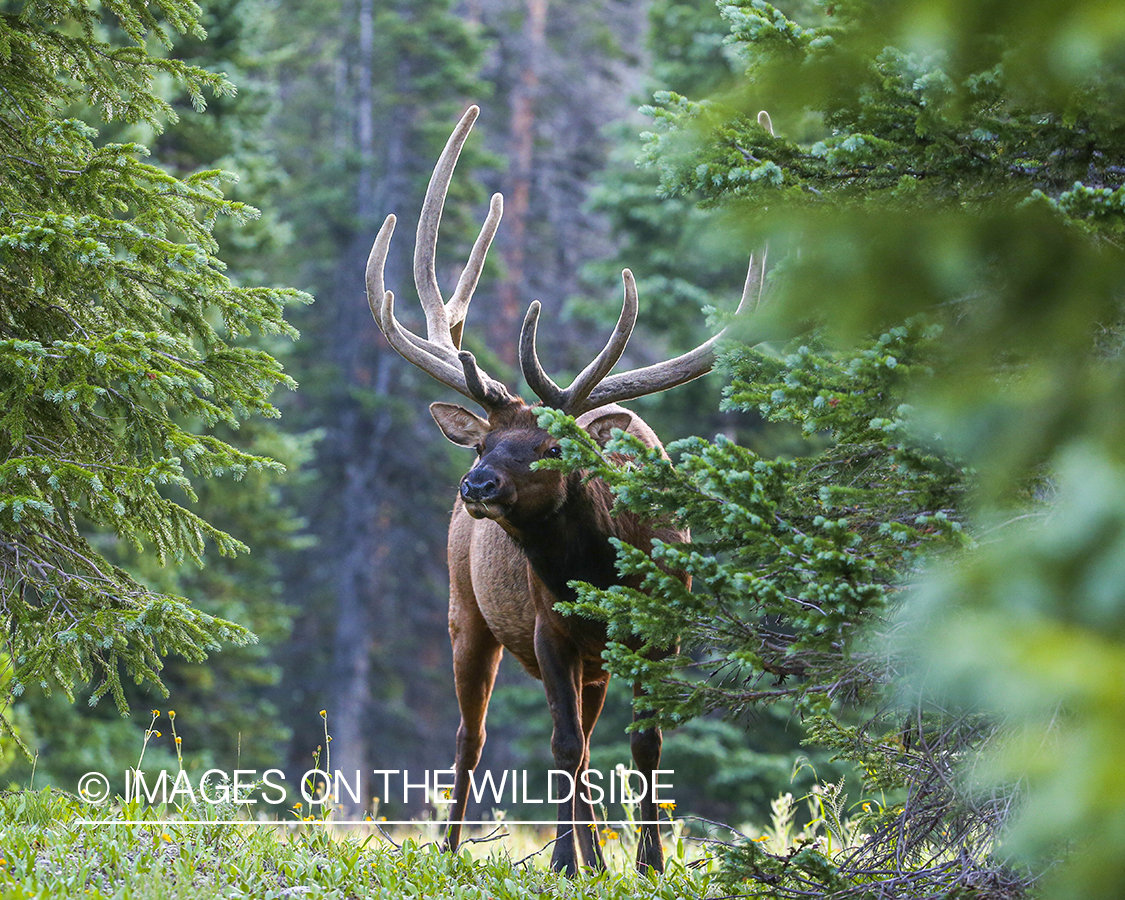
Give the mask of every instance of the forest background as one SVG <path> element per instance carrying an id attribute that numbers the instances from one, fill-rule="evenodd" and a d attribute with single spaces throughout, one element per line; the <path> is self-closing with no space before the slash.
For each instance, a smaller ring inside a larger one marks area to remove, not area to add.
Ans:
<path id="1" fill-rule="evenodd" d="M 1057 891 L 1109 890 L 1121 877 L 1123 778 L 1112 756 L 1122 725 L 1120 431 L 1121 17 L 1114 4 L 286 3 L 203 4 L 202 35 L 174 37 L 157 81 L 168 110 L 109 116 L 92 144 L 109 156 L 149 149 L 158 166 L 194 190 L 189 202 L 237 217 L 263 213 L 251 223 L 208 220 L 234 290 L 222 312 L 229 346 L 188 301 L 179 315 L 199 342 L 222 351 L 212 379 L 246 366 L 256 382 L 228 408 L 182 404 L 187 423 L 172 435 L 202 477 L 189 515 L 154 492 L 139 510 L 162 556 L 86 526 L 83 539 L 122 570 L 109 579 L 192 606 L 103 621 L 107 653 L 67 656 L 72 641 L 25 593 L 27 570 L 5 542 L 5 602 L 13 619 L 6 778 L 70 788 L 87 771 L 116 772 L 133 759 L 151 729 L 150 709 L 172 704 L 183 746 L 148 739 L 149 765 L 305 769 L 331 723 L 333 768 L 444 768 L 456 722 L 445 633 L 444 536 L 452 490 L 465 460 L 442 441 L 423 410 L 442 392 L 385 347 L 364 302 L 360 272 L 370 241 L 385 212 L 396 212 L 406 234 L 447 128 L 470 100 L 485 107 L 443 230 L 441 272 L 454 273 L 470 240 L 474 213 L 491 189 L 509 202 L 487 281 L 468 329 L 490 371 L 513 373 L 515 336 L 525 303 L 540 298 L 553 325 L 542 337 L 554 371 L 577 370 L 614 316 L 620 265 L 638 272 L 645 332 L 630 347 L 631 366 L 695 344 L 705 330 L 701 310 L 730 310 L 752 251 L 780 259 L 746 343 L 731 349 L 721 376 L 637 404 L 666 440 L 720 434 L 677 445 L 685 478 L 660 469 L 650 484 L 622 482 L 625 500 L 650 508 L 663 502 L 698 526 L 700 558 L 674 558 L 695 568 L 713 606 L 586 593 L 587 612 L 686 635 L 688 654 L 648 675 L 679 728 L 668 735 L 666 762 L 690 811 L 734 822 L 762 819 L 781 790 L 805 791 L 816 780 L 860 784 L 877 807 L 868 825 L 888 834 L 939 781 L 947 791 L 926 822 L 927 835 L 952 827 L 974 873 L 1013 890 L 1071 835 L 1084 866 Z M 507 669 L 493 704 L 484 766 L 542 768 L 550 728 L 538 686 Z M 22 342 L 23 290 L 50 281 L 11 283 L 5 416 L 13 448 L 20 446 L 27 360 L 53 365 L 43 346 Z M 4 513 L 18 535 L 29 518 L 50 516 L 28 484 L 36 475 L 8 449 Z M 791 890 L 839 875 L 773 859 L 751 847 L 738 864 L 746 876 L 797 879 Z M 625 760 L 627 703 L 620 692 L 599 729 L 595 766 Z M 45 251 L 73 220 L 14 233 L 11 260 Z M 300 384 L 300 391 L 273 397 L 280 423 L 243 419 L 248 408 L 267 413 L 273 386 L 286 380 L 259 351 L 265 347 Z M 1018 784 L 1017 863 L 991 858 Z M 189 95 L 207 87 L 206 111 L 184 94 L 178 62 L 225 74 L 239 87 L 225 93 L 219 80 L 188 75 Z M 92 493 L 86 514 L 129 538 L 128 516 Z M 205 661 L 131 654 L 130 632 Z M 387 280 L 407 295 L 409 241 L 397 241 Z M 195 397 L 160 367 L 141 375 L 162 397 Z M 967 790 L 951 790 L 949 765 L 981 749 Z M 127 355 L 144 334 L 118 331 L 102 353 Z M 283 335 L 286 319 L 303 335 L 290 347 L 281 336 L 245 342 L 250 329 Z M 238 174 L 221 208 L 213 165 Z M 94 21 L 87 36 L 120 43 L 113 20 Z M 80 578 L 60 592 L 60 604 L 93 598 Z M 73 412 L 91 399 L 48 392 L 46 401 Z M 191 495 L 175 467 L 148 473 Z M 295 285 L 317 302 L 298 308 L 301 293 L 246 285 Z M 51 17 L 53 4 L 3 3 Z M 60 464 L 48 487 L 81 475 Z M 676 667 L 711 661 L 687 682 Z M 16 738 L 38 752 L 32 762 L 13 747 Z M 859 768 L 843 770 L 828 759 L 840 753 Z"/>
<path id="2" fill-rule="evenodd" d="M 181 120 L 164 128 L 110 124 L 105 139 L 134 140 L 150 149 L 154 161 L 178 177 L 215 166 L 238 175 L 227 196 L 263 210 L 251 224 L 219 222 L 215 234 L 236 284 L 298 285 L 317 301 L 286 313 L 302 340 L 269 343 L 301 390 L 274 396 L 283 418 L 243 424 L 238 445 L 282 461 L 288 474 L 256 473 L 237 483 L 214 477 L 199 484 L 197 512 L 253 549 L 230 559 L 208 550 L 205 565 L 159 566 L 150 552 L 108 542 L 103 549 L 146 583 L 253 631 L 259 642 L 213 654 L 202 664 L 170 657 L 161 675 L 170 695 L 128 685 L 129 719 L 106 701 L 89 706 L 90 687 L 73 704 L 60 692 L 27 691 L 12 711 L 27 744 L 37 749 L 36 781 L 72 785 L 87 771 L 117 772 L 142 741 L 151 707 L 173 707 L 193 765 L 304 769 L 323 738 L 319 709 L 328 710 L 334 764 L 344 771 L 448 766 L 457 719 L 446 623 L 445 533 L 455 485 L 468 461 L 440 436 L 426 409 L 443 391 L 386 346 L 365 303 L 362 266 L 382 218 L 393 210 L 403 221 L 387 269 L 410 317 L 412 232 L 430 170 L 449 130 L 470 100 L 484 105 L 478 141 L 465 155 L 443 224 L 441 272 L 455 272 L 482 197 L 502 189 L 507 209 L 468 340 L 514 383 L 515 343 L 527 302 L 538 297 L 552 319 L 541 340 L 555 372 L 579 369 L 616 311 L 619 263 L 605 249 L 618 246 L 638 273 L 650 338 L 633 340 L 632 360 L 645 362 L 707 336 L 703 307 L 734 308 L 749 253 L 704 235 L 702 217 L 683 202 L 658 203 L 655 178 L 635 169 L 644 121 L 637 112 L 653 77 L 651 14 L 666 55 L 689 62 L 671 88 L 707 90 L 733 72 L 723 53 L 724 23 L 711 5 L 495 3 L 456 8 L 446 3 L 254 3 L 204 3 L 205 40 L 177 37 L 172 56 L 230 77 L 238 94 L 209 98 L 202 114 L 174 91 L 168 98 Z M 670 735 L 668 765 L 710 802 L 700 812 L 743 819 L 788 781 L 798 727 L 782 718 L 748 743 L 743 728 L 708 722 L 702 734 Z M 539 687 L 506 661 L 489 722 L 489 748 L 483 765 L 546 771 L 550 725 Z M 750 427 L 720 413 L 718 379 L 647 406 L 666 439 Z M 600 761 L 627 762 L 628 702 L 623 692 L 599 729 Z M 173 747 L 154 739 L 145 753 L 154 765 L 174 759 Z M 9 779 L 29 779 L 31 762 L 9 754 Z M 402 816 L 418 811 L 386 803 L 381 813 Z M 655 244 L 654 228 L 673 243 Z"/>

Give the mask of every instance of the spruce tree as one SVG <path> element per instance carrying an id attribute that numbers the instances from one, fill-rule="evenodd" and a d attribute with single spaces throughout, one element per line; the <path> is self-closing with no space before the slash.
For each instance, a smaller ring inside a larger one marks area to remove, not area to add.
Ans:
<path id="1" fill-rule="evenodd" d="M 283 305 L 302 296 L 291 290 L 233 285 L 212 232 L 221 216 L 242 222 L 258 215 L 252 207 L 224 198 L 225 173 L 212 169 L 177 177 L 145 159 L 149 152 L 138 143 L 108 140 L 78 115 L 101 118 L 108 128 L 143 126 L 157 133 L 178 114 L 158 87 L 170 80 L 201 110 L 205 92 L 223 96 L 233 89 L 224 77 L 166 55 L 176 33 L 203 37 L 197 4 L 175 0 L 155 3 L 27 2 L 0 12 L 0 119 L 6 140 L 0 177 L 0 385 L 0 575 L 12 677 L 9 697 L 34 684 L 69 695 L 90 682 L 92 704 L 109 692 L 123 713 L 127 706 L 122 676 L 161 687 L 162 659 L 171 652 L 197 661 L 225 643 L 247 643 L 255 638 L 244 626 L 203 613 L 183 598 L 153 588 L 106 559 L 117 543 L 131 544 L 168 566 L 202 562 L 208 548 L 228 556 L 247 548 L 191 509 L 199 483 L 280 468 L 278 463 L 217 436 L 217 429 L 276 414 L 270 398 L 278 385 L 293 385 L 273 356 L 256 346 L 260 335 L 293 335 L 282 316 Z"/>
<path id="2" fill-rule="evenodd" d="M 588 280 L 599 286 L 586 289 L 595 299 L 581 304 L 582 312 L 600 316 L 601 327 L 611 329 L 618 311 L 604 300 L 616 289 L 622 267 L 629 267 L 637 277 L 642 310 L 629 350 L 638 365 L 671 355 L 707 339 L 707 310 L 733 311 L 746 277 L 748 257 L 762 257 L 719 210 L 702 208 L 697 193 L 661 194 L 659 169 L 637 165 L 645 140 L 632 120 L 616 127 L 617 145 L 612 163 L 598 178 L 595 207 L 609 217 L 616 247 L 613 257 L 587 267 Z M 793 712 L 791 696 L 767 707 L 757 703 L 745 717 L 717 702 L 713 713 L 683 720 L 665 733 L 662 761 L 677 772 L 676 796 L 680 810 L 728 822 L 766 821 L 779 794 L 809 790 L 817 777 L 833 782 L 851 769 L 831 762 L 830 753 L 801 745 L 803 730 Z M 648 42 L 651 58 L 646 87 L 649 92 L 674 91 L 691 96 L 707 96 L 732 86 L 745 66 L 725 40 L 729 30 L 711 0 L 669 0 L 651 5 Z M 802 447 L 790 429 L 764 429 L 761 416 L 719 408 L 724 377 L 718 372 L 695 382 L 632 402 L 666 442 L 689 434 L 712 435 L 719 432 L 767 457 Z M 630 705 L 628 679 L 614 679 L 598 743 L 602 748 L 612 736 L 613 699 Z M 619 715 L 622 732 L 630 719 Z"/>

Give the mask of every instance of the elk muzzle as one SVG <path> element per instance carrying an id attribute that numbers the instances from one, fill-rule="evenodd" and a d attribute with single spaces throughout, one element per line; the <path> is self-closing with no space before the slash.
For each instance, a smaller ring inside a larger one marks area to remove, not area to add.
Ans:
<path id="1" fill-rule="evenodd" d="M 476 519 L 489 518 L 501 518 L 514 502 L 514 490 L 509 479 L 496 469 L 488 465 L 477 465 L 463 477 L 460 487 L 461 498 L 469 515 Z"/>

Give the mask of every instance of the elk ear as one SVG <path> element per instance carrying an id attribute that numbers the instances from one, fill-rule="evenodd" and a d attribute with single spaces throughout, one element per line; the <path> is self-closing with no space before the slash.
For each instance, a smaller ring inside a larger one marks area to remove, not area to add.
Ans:
<path id="1" fill-rule="evenodd" d="M 482 442 L 490 428 L 488 422 L 470 411 L 457 405 L 443 402 L 433 402 L 430 407 L 431 414 L 447 439 L 460 446 L 475 448 Z"/>
<path id="2" fill-rule="evenodd" d="M 626 431 L 633 420 L 633 416 L 625 412 L 610 412 L 597 417 L 583 427 L 599 446 L 604 446 L 610 439 L 612 430 L 616 428 Z"/>

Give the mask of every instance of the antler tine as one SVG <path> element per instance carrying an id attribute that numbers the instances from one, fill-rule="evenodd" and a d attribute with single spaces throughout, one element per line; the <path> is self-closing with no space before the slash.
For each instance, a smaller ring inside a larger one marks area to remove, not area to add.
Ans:
<path id="1" fill-rule="evenodd" d="M 465 112 L 447 142 L 436 164 L 428 186 L 418 224 L 414 257 L 415 283 L 426 320 L 427 338 L 422 338 L 401 325 L 394 316 L 394 293 L 385 290 L 384 274 L 389 245 L 396 221 L 393 215 L 387 217 L 376 238 L 367 264 L 366 283 L 369 305 L 378 325 L 394 349 L 406 359 L 436 379 L 489 409 L 512 402 L 516 399 L 504 385 L 483 373 L 469 355 L 469 363 L 459 356 L 462 329 L 467 307 L 482 270 L 485 256 L 494 237 L 502 214 L 502 196 L 497 194 L 493 196 L 489 211 L 448 307 L 443 301 L 437 282 L 435 267 L 436 242 L 446 195 L 457 160 L 480 110 L 474 105 Z"/>
<path id="2" fill-rule="evenodd" d="M 547 406 L 575 414 L 574 409 L 582 406 L 589 394 L 608 373 L 620 358 L 635 326 L 638 309 L 638 301 L 635 280 L 630 270 L 625 269 L 622 274 L 625 294 L 621 313 L 616 326 L 605 346 L 595 359 L 582 370 L 567 389 L 561 389 L 544 371 L 538 358 L 536 347 L 537 326 L 541 307 L 538 301 L 534 301 L 529 309 L 521 332 L 520 345 L 520 363 L 525 379 L 532 390 Z"/>
<path id="3" fill-rule="evenodd" d="M 472 354 L 467 351 L 452 354 L 444 347 L 414 334 L 400 324 L 394 316 L 393 310 L 394 296 L 392 291 L 385 291 L 380 309 L 376 312 L 376 320 L 391 346 L 404 358 L 438 380 L 488 409 L 509 404 L 516 399 L 502 383 L 484 374 L 478 367 Z"/>
<path id="4" fill-rule="evenodd" d="M 462 351 L 457 355 L 463 369 L 464 378 L 469 392 L 469 396 L 486 408 L 501 406 L 510 403 L 514 399 L 505 386 L 483 374 L 477 365 L 474 355 L 468 351 Z"/>
<path id="5" fill-rule="evenodd" d="M 563 408 L 566 393 L 546 374 L 539 361 L 536 349 L 537 326 L 541 308 L 540 302 L 536 299 L 530 305 L 521 330 L 519 352 L 521 369 L 529 387 L 543 402 L 545 406 L 557 409 Z"/>
<path id="6" fill-rule="evenodd" d="M 394 298 L 393 292 L 385 290 L 381 306 L 375 313 L 377 323 L 392 347 L 401 356 L 439 381 L 453 388 L 471 399 L 477 399 L 469 389 L 465 381 L 462 369 L 455 355 L 451 356 L 444 348 L 414 334 L 400 324 L 394 316 L 393 308 Z"/>
<path id="7" fill-rule="evenodd" d="M 460 348 L 464 319 L 484 265 L 486 255 L 499 225 L 503 211 L 503 194 L 495 193 L 492 197 L 487 215 L 451 298 L 446 307 L 452 342 L 455 348 Z"/>
<path id="8" fill-rule="evenodd" d="M 755 257 L 751 255 L 748 266 L 747 275 L 739 304 L 735 312 L 736 317 L 741 314 L 748 305 L 751 293 L 756 288 L 756 295 L 754 303 L 755 310 L 760 306 L 765 288 L 766 263 L 769 245 L 765 245 L 761 253 L 760 259 L 755 266 Z"/>
<path id="9" fill-rule="evenodd" d="M 724 329 L 696 348 L 672 359 L 641 368 L 605 377 L 576 408 L 567 410 L 573 415 L 607 404 L 631 399 L 666 390 L 706 374 L 713 368 L 716 346 L 725 336 L 728 329 Z M 765 253 L 757 267 L 752 255 L 741 299 L 735 315 L 739 316 L 748 305 L 756 284 L 759 303 L 764 284 L 765 257 Z"/>
<path id="10" fill-rule="evenodd" d="M 375 239 L 367 262 L 365 278 L 368 303 L 376 322 L 381 324 L 380 317 L 380 308 L 383 302 L 385 293 L 384 272 L 390 242 L 397 220 L 395 215 L 391 214 L 386 217 Z"/>
<path id="11" fill-rule="evenodd" d="M 638 312 L 638 297 L 635 279 L 631 271 L 627 268 L 622 271 L 624 294 L 622 310 L 615 328 L 602 351 L 575 379 L 568 391 L 566 409 L 569 413 L 572 407 L 581 406 L 590 394 L 605 377 L 621 357 L 635 326 Z"/>
<path id="12" fill-rule="evenodd" d="M 479 107 L 472 105 L 464 114 L 450 136 L 435 166 L 427 188 L 417 228 L 414 258 L 414 277 L 417 290 L 425 314 L 429 338 L 443 343 L 448 339 L 452 348 L 452 340 L 449 336 L 449 320 L 436 278 L 435 262 L 437 237 L 447 192 L 457 160 L 479 113 Z"/>
<path id="13" fill-rule="evenodd" d="M 400 343 L 411 344 L 419 353 L 437 357 L 446 363 L 446 372 L 457 373 L 460 369 L 442 356 L 452 356 L 443 348 L 414 334 L 399 324 L 393 314 L 393 294 L 385 289 L 384 275 L 389 246 L 397 221 L 396 216 L 392 214 L 387 216 L 373 243 L 366 270 L 367 299 L 372 313 L 381 330 L 396 349 Z M 407 358 L 416 365 L 426 368 L 422 363 L 425 357 L 414 354 Z"/>

